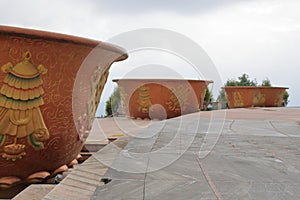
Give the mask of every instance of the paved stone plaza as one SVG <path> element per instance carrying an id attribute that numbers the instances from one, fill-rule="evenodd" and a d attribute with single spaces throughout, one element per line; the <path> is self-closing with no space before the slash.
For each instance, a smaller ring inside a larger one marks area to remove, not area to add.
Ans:
<path id="1" fill-rule="evenodd" d="M 191 199 L 197 200 L 202 199 L 208 200 L 219 199 L 229 200 L 240 199 L 285 199 L 300 199 L 300 108 L 255 108 L 251 109 L 243 109 L 223 110 L 208 112 L 200 112 L 162 121 L 139 121 L 123 118 L 99 119 L 100 125 L 103 121 L 102 131 L 114 130 L 110 133 L 122 133 L 126 135 L 109 144 L 95 154 L 82 164 L 78 166 L 59 184 L 48 193 L 43 195 L 43 199 L 99 199 L 108 200 L 112 199 L 137 200 L 170 199 L 174 200 Z"/>

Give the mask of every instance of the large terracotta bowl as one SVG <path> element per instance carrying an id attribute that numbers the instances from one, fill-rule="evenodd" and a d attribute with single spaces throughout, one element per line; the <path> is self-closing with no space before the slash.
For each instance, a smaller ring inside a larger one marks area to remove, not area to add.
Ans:
<path id="1" fill-rule="evenodd" d="M 151 119 L 164 119 L 176 117 L 182 115 L 199 111 L 202 105 L 207 87 L 211 81 L 197 80 L 171 79 L 117 79 L 113 82 L 117 82 L 120 92 L 121 99 L 127 115 L 132 118 Z"/>
<path id="2" fill-rule="evenodd" d="M 100 96 L 108 75 L 108 70 L 113 62 L 126 59 L 127 55 L 123 50 L 112 45 L 97 41 L 54 33 L 32 30 L 10 27 L 0 26 L 0 114 L 0 187 L 8 187 L 19 182 L 25 181 L 32 182 L 37 179 L 44 178 L 60 170 L 77 157 L 91 128 L 96 109 L 99 102 Z"/>
<path id="3" fill-rule="evenodd" d="M 257 107 L 279 107 L 283 105 L 283 98 L 285 91 L 289 88 L 283 87 L 276 87 L 256 86 L 228 86 L 224 87 L 225 90 L 229 108 L 234 108 Z"/>

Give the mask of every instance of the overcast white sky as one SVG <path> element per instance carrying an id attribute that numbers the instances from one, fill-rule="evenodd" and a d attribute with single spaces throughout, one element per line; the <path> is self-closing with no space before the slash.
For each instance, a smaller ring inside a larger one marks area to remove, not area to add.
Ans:
<path id="1" fill-rule="evenodd" d="M 244 73 L 249 74 L 250 78 L 256 78 L 259 83 L 265 78 L 269 78 L 274 86 L 288 86 L 290 95 L 290 106 L 300 106 L 300 91 L 299 76 L 300 62 L 299 58 L 300 46 L 300 0 L 294 0 L 184 0 L 106 0 L 42 0 L 38 1 L 32 0 L 21 1 L 17 0 L 0 0 L 0 25 L 6 25 L 24 27 L 46 30 L 91 38 L 104 41 L 123 32 L 143 28 L 163 28 L 183 34 L 198 43 L 207 53 L 213 61 L 224 82 L 228 79 L 235 78 Z M 103 94 L 107 96 L 110 92 L 111 88 Z"/>

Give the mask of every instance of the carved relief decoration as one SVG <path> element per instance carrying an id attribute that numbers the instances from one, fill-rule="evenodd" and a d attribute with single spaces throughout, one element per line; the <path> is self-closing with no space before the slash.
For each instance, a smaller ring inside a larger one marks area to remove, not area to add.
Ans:
<path id="1" fill-rule="evenodd" d="M 233 92 L 233 98 L 234 106 L 237 107 L 243 107 L 244 106 L 243 99 L 241 92 Z"/>
<path id="2" fill-rule="evenodd" d="M 142 86 L 138 88 L 138 102 L 139 104 L 138 111 L 142 113 L 149 113 L 149 110 L 152 105 L 150 98 L 150 96 L 149 87 L 146 86 Z"/>
<path id="3" fill-rule="evenodd" d="M 27 51 L 23 55 L 23 60 L 15 65 L 10 62 L 4 64 L 1 68 L 3 72 L 7 74 L 3 82 L 0 92 L 1 93 L 0 100 L 0 147 L 3 151 L 2 158 L 14 161 L 20 159 L 26 155 L 26 149 L 27 145 L 25 144 L 18 143 L 18 139 L 26 137 L 29 145 L 38 150 L 44 148 L 44 141 L 49 140 L 49 132 L 44 122 L 44 120 L 39 107 L 44 104 L 43 97 L 44 91 L 42 86 L 43 82 L 41 75 L 46 74 L 48 70 L 41 64 L 34 66 L 31 62 L 31 53 Z M 12 138 L 12 143 L 6 144 L 4 146 L 5 141 L 8 137 Z"/>
<path id="4" fill-rule="evenodd" d="M 254 94 L 253 101 L 253 105 L 264 105 L 265 101 L 266 101 L 265 94 L 260 93 L 262 92 L 258 92 Z"/>
<path id="5" fill-rule="evenodd" d="M 184 112 L 184 111 L 188 105 L 188 101 L 187 99 L 189 91 L 189 88 L 185 88 L 181 85 L 179 85 L 179 86 L 170 90 L 171 94 L 170 98 L 169 99 L 166 103 L 166 104 L 168 107 L 169 111 L 172 111 L 177 113 Z"/>

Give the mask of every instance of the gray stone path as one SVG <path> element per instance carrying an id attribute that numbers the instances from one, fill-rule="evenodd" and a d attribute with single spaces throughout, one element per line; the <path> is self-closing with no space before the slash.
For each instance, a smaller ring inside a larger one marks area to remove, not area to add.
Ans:
<path id="1" fill-rule="evenodd" d="M 226 199 L 230 200 L 237 199 L 300 199 L 300 126 L 298 121 L 292 120 L 263 119 L 249 119 L 240 117 L 228 119 L 217 118 L 213 120 L 202 118 L 200 113 L 190 115 L 165 121 L 155 124 L 142 132 L 128 143 L 111 165 L 104 177 L 111 179 L 108 184 L 98 187 L 94 193 L 92 199 L 179 199 Z M 212 144 L 217 143 L 206 157 L 201 158 L 201 151 L 205 152 L 209 147 L 205 147 L 205 143 Z M 101 151 L 96 154 L 95 158 L 101 161 Z M 221 124 L 225 124 L 220 135 L 218 131 Z M 157 131 L 157 126 L 161 126 L 161 130 Z"/>

